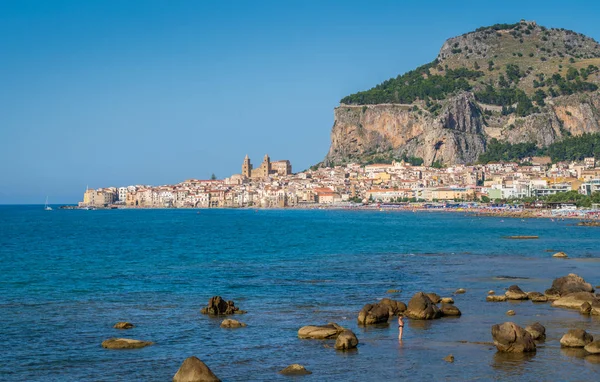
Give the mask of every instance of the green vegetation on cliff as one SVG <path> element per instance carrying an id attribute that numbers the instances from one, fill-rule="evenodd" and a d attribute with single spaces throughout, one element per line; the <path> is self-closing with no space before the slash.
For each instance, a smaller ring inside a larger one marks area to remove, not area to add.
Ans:
<path id="1" fill-rule="evenodd" d="M 356 93 L 343 98 L 340 102 L 343 104 L 371 104 L 394 103 L 408 104 L 412 103 L 418 99 L 422 100 L 426 100 L 430 99 L 439 100 L 443 99 L 450 94 L 460 90 L 471 90 L 472 86 L 470 85 L 468 80 L 473 80 L 483 76 L 483 72 L 462 68 L 454 70 L 448 69 L 444 75 L 436 74 L 432 74 L 431 71 L 438 63 L 435 61 L 397 77 L 387 80 L 371 89 L 366 91 Z"/>
<path id="2" fill-rule="evenodd" d="M 600 134 L 586 134 L 579 136 L 572 136 L 556 142 L 545 148 L 539 148 L 533 143 L 523 143 L 513 144 L 506 142 L 501 142 L 496 139 L 491 139 L 487 145 L 486 152 L 479 156 L 479 162 L 483 164 L 493 162 L 505 162 L 518 161 L 528 157 L 537 156 L 550 156 L 553 162 L 566 161 L 578 161 L 582 160 L 586 157 L 591 157 L 600 158 Z"/>

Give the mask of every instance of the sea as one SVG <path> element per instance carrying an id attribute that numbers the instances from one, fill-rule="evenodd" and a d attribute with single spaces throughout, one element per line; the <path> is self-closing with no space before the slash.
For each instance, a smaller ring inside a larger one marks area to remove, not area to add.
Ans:
<path id="1" fill-rule="evenodd" d="M 197 356 L 223 381 L 283 381 L 291 379 L 278 373 L 289 364 L 300 363 L 313 373 L 298 379 L 307 381 L 474 380 L 548 381 L 553 380 L 600 380 L 600 363 L 580 350 L 561 349 L 559 339 L 570 329 L 581 327 L 600 339 L 600 316 L 581 316 L 577 311 L 554 308 L 548 303 L 516 302 L 493 303 L 484 301 L 489 290 L 499 293 L 514 283 L 526 291 L 545 291 L 554 279 L 574 272 L 594 285 L 600 285 L 600 227 L 578 227 L 570 220 L 481 217 L 463 213 L 336 210 L 195 210 L 43 210 L 43 206 L 0 206 L 0 381 L 170 381 L 186 357 Z M 443 297 L 453 297 L 463 316 L 429 321 L 405 320 L 404 337 L 400 343 L 396 322 L 363 328 L 356 323 L 361 307 L 387 297 L 407 303 L 417 291 L 434 292 Z M 510 356 L 498 353 L 492 343 L 491 325 L 512 321 L 523 327 L 538 321 L 547 328 L 547 338 L 533 354 Z M 335 351 L 332 340 L 299 340 L 297 330 L 304 325 L 321 325 L 334 322 L 354 331 L 360 341 L 356 351 Z M 248 313 L 232 317 L 248 324 L 244 329 L 221 329 L 221 319 L 199 313 L 213 295 L 232 301 Z M 116 336 L 151 341 L 156 344 L 137 350 L 109 350 L 101 347 L 102 341 Z M 121 331 L 112 327 L 117 321 L 130 321 L 136 328 Z M 508 240 L 510 235 L 538 235 L 538 240 Z M 569 259 L 552 258 L 553 252 L 567 252 Z M 451 353 L 455 357 L 452 364 L 442 360 Z M 465 294 L 453 294 L 459 288 L 467 289 Z M 517 313 L 513 317 L 505 315 L 510 308 Z"/>

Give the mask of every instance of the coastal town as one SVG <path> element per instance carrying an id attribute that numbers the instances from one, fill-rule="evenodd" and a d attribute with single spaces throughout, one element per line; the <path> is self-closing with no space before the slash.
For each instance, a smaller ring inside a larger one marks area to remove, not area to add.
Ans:
<path id="1" fill-rule="evenodd" d="M 584 195 L 600 192 L 600 168 L 593 157 L 580 162 L 567 162 L 552 163 L 550 157 L 530 157 L 520 163 L 490 163 L 483 165 L 454 165 L 444 168 L 437 168 L 411 165 L 403 161 L 395 161 L 390 164 L 375 164 L 363 165 L 352 163 L 331 168 L 314 168 L 293 174 L 290 160 L 271 161 L 266 154 L 260 165 L 255 169 L 247 155 L 243 161 L 240 173 L 221 180 L 214 179 L 208 180 L 189 179 L 177 184 L 157 186 L 141 185 L 87 189 L 78 207 L 85 208 L 283 208 L 340 207 L 367 204 L 422 202 L 484 202 L 528 198 L 540 198 L 559 193 L 574 191 Z M 574 208 L 566 202 L 558 208 Z"/>

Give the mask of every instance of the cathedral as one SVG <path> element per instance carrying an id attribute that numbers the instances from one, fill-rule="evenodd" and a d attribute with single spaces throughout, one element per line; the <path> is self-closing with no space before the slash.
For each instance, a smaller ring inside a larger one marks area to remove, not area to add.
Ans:
<path id="1" fill-rule="evenodd" d="M 258 168 L 254 169 L 247 154 L 246 154 L 242 167 L 242 177 L 250 179 L 264 179 L 276 174 L 282 176 L 288 175 L 292 174 L 292 168 L 289 160 L 283 160 L 272 162 L 271 161 L 268 155 L 265 155 L 261 164 Z"/>

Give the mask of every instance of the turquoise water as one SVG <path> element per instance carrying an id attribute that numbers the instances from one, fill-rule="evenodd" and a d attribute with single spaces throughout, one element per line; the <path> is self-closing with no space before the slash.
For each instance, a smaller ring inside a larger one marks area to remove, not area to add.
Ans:
<path id="1" fill-rule="evenodd" d="M 600 337 L 600 320 L 543 304 L 523 303 L 485 303 L 486 292 L 516 283 L 526 290 L 542 291 L 550 286 L 553 278 L 576 272 L 594 285 L 600 284 L 600 228 L 572 226 L 570 221 L 505 219 L 467 216 L 440 212 L 426 213 L 345 211 L 233 210 L 133 210 L 88 211 L 68 210 L 43 211 L 41 206 L 0 206 L 0 308 L 3 324 L 0 328 L 0 380 L 39 381 L 169 381 L 187 356 L 197 355 L 224 381 L 287 380 L 276 372 L 292 363 L 301 363 L 314 373 L 304 380 L 385 380 L 412 379 L 483 380 L 598 380 L 600 365 L 560 349 L 558 339 L 570 328 L 581 327 Z M 407 321 L 403 344 L 398 344 L 396 324 L 365 328 L 356 326 L 356 315 L 363 305 L 387 296 L 407 302 L 414 292 L 422 290 L 448 296 L 462 286 L 468 293 L 453 297 L 464 316 L 427 322 Z M 522 326 L 538 321 L 547 327 L 548 339 L 534 356 L 515 359 L 502 357 L 489 345 L 458 342 L 490 342 L 490 325 L 510 320 Z M 297 339 L 297 330 L 303 325 L 333 322 L 354 330 L 361 342 L 357 351 L 344 353 L 333 350 L 333 342 Z M 232 330 L 218 328 L 221 321 L 198 313 L 213 294 L 232 300 L 249 314 L 234 317 L 248 324 L 247 328 Z M 154 341 L 156 345 L 137 350 L 114 351 L 101 348 L 100 342 L 115 336 Z M 125 332 L 111 328 L 115 322 L 128 320 L 137 326 Z M 540 235 L 540 240 L 506 240 L 506 235 Z M 564 251 L 571 257 L 567 260 L 553 259 L 547 250 Z M 441 359 L 452 352 L 456 361 L 450 365 Z M 510 318 L 504 315 L 509 308 L 518 313 Z M 385 294 L 388 289 L 401 289 L 399 294 Z M 504 276 L 521 278 L 508 281 Z"/>

